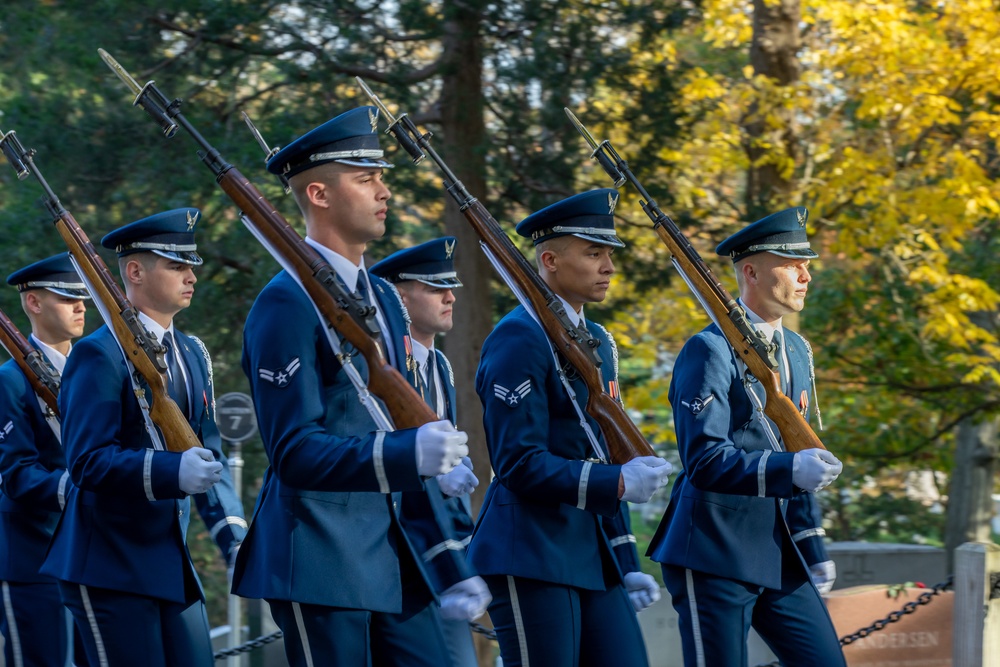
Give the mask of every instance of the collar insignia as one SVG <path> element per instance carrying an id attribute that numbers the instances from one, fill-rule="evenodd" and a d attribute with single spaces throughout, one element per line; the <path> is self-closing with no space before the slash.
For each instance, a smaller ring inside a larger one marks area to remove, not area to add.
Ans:
<path id="1" fill-rule="evenodd" d="M 609 215 L 613 214 L 619 198 L 610 192 L 608 196 L 609 211 Z"/>
<path id="2" fill-rule="evenodd" d="M 258 374 L 260 378 L 275 385 L 280 388 L 286 387 L 301 366 L 299 358 L 297 356 L 284 367 L 276 370 L 270 370 L 262 368 L 258 368 Z"/>
<path id="3" fill-rule="evenodd" d="M 450 242 L 445 241 L 444 247 L 446 259 L 450 259 L 452 257 L 457 240 Z"/>
<path id="4" fill-rule="evenodd" d="M 494 386 L 494 393 L 497 398 L 505 403 L 511 408 L 515 408 L 519 406 L 522 399 L 530 393 L 531 389 L 531 382 L 529 378 L 512 390 L 495 383 Z"/>

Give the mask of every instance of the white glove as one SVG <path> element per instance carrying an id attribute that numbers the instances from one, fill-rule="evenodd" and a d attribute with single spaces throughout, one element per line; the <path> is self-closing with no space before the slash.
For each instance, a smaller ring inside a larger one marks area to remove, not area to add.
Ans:
<path id="1" fill-rule="evenodd" d="M 179 469 L 179 487 L 185 494 L 192 495 L 205 492 L 221 479 L 221 474 L 223 467 L 222 463 L 215 460 L 213 453 L 204 447 L 194 447 L 183 452 Z"/>
<path id="2" fill-rule="evenodd" d="M 821 594 L 825 595 L 832 590 L 836 577 L 836 569 L 835 564 L 832 559 L 809 566 L 809 571 L 812 581 Z"/>
<path id="3" fill-rule="evenodd" d="M 832 483 L 839 476 L 844 466 L 833 454 L 826 450 L 817 448 L 812 448 L 795 453 L 793 461 L 792 480 L 796 486 L 806 491 L 815 493 Z"/>
<path id="4" fill-rule="evenodd" d="M 479 618 L 485 613 L 492 597 L 484 580 L 478 575 L 454 584 L 440 595 L 441 604 L 440 614 L 443 619 L 450 620 L 462 620 L 470 622 Z"/>
<path id="5" fill-rule="evenodd" d="M 621 476 L 624 486 L 624 492 L 621 496 L 621 500 L 633 503 L 645 503 L 650 499 L 654 492 L 666 484 L 672 469 L 671 464 L 664 459 L 652 456 L 643 456 L 630 460 L 621 467 Z"/>
<path id="6" fill-rule="evenodd" d="M 456 466 L 453 470 L 448 473 L 436 476 L 436 479 L 443 494 L 448 497 L 454 497 L 471 493 L 477 488 L 479 481 L 472 471 L 473 468 L 471 460 L 467 456 L 462 458 L 462 464 Z"/>
<path id="7" fill-rule="evenodd" d="M 426 477 L 432 477 L 449 472 L 460 463 L 462 458 L 468 455 L 467 434 L 457 430 L 451 422 L 446 419 L 421 425 L 416 434 L 416 463 L 419 474 Z"/>
<path id="8" fill-rule="evenodd" d="M 630 600 L 634 609 L 637 613 L 642 611 L 650 606 L 659 600 L 661 596 L 660 587 L 655 578 L 648 574 L 641 572 L 630 572 L 624 575 L 624 583 Z"/>

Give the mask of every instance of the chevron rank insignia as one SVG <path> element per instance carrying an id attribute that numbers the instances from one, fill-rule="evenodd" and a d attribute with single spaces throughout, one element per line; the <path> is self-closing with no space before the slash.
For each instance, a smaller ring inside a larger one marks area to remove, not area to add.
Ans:
<path id="1" fill-rule="evenodd" d="M 495 383 L 494 386 L 494 393 L 497 398 L 506 403 L 509 407 L 514 408 L 520 405 L 521 401 L 531 390 L 531 382 L 529 378 L 512 390 Z"/>
<path id="2" fill-rule="evenodd" d="M 273 384 L 280 388 L 287 386 L 290 382 L 292 378 L 301 366 L 299 358 L 297 356 L 283 368 L 275 370 L 271 370 L 259 368 L 258 373 L 260 378 Z"/>
<path id="3" fill-rule="evenodd" d="M 4 442 L 7 436 L 13 429 L 13 421 L 8 421 L 6 425 L 0 428 L 0 442 Z"/>
<path id="4" fill-rule="evenodd" d="M 705 398 L 696 398 L 689 403 L 685 401 L 681 401 L 681 405 L 688 408 L 692 414 L 697 415 L 701 413 L 705 408 L 715 397 L 714 395 L 710 395 Z"/>

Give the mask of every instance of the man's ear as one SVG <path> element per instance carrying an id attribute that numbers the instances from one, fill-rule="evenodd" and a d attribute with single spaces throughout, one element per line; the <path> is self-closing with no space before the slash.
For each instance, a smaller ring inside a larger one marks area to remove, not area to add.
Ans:
<path id="1" fill-rule="evenodd" d="M 313 181 L 308 184 L 305 189 L 306 200 L 312 205 L 321 208 L 330 208 L 329 191 L 325 183 L 317 181 Z"/>
<path id="2" fill-rule="evenodd" d="M 36 315 L 40 313 L 42 307 L 41 304 L 41 300 L 35 290 L 25 292 L 25 304 L 27 309 L 32 313 Z"/>
<path id="3" fill-rule="evenodd" d="M 144 269 L 142 262 L 136 259 L 126 260 L 124 274 L 124 280 L 128 283 L 138 285 L 142 284 Z"/>
<path id="4" fill-rule="evenodd" d="M 547 271 L 551 273 L 556 271 L 557 267 L 558 253 L 550 249 L 545 249 L 539 256 L 539 260 L 542 267 Z"/>

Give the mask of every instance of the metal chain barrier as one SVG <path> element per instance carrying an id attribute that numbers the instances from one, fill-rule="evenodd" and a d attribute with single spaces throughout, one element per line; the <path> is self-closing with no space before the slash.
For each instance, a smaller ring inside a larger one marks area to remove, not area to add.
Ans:
<path id="1" fill-rule="evenodd" d="M 495 630 L 486 627 L 478 623 L 469 621 L 471 631 L 482 635 L 489 640 L 495 641 L 497 638 Z"/>
<path id="2" fill-rule="evenodd" d="M 904 615 L 914 613 L 919 606 L 929 604 L 933 598 L 942 592 L 953 587 L 953 574 L 944 582 L 937 584 L 926 592 L 922 593 L 913 601 L 906 602 L 900 610 L 891 612 L 886 618 L 877 620 L 870 625 L 850 634 L 840 638 L 840 644 L 844 646 L 848 645 L 875 632 L 882 630 L 887 626 L 900 620 Z"/>
<path id="3" fill-rule="evenodd" d="M 869 636 L 902 619 L 904 615 L 914 613 L 919 606 L 929 604 L 934 597 L 953 587 L 953 574 L 944 582 L 937 584 L 927 591 L 919 595 L 916 600 L 906 602 L 900 610 L 890 612 L 888 616 L 839 639 L 840 646 L 846 646 L 858 640 Z M 993 586 L 992 592 L 1000 598 L 1000 576 Z M 780 661 L 775 661 L 767 664 L 759 664 L 755 667 L 782 667 Z"/>
<path id="4" fill-rule="evenodd" d="M 213 658 L 217 661 L 224 658 L 233 657 L 241 653 L 249 652 L 257 648 L 262 647 L 279 639 L 283 636 L 282 631 L 278 630 L 268 635 L 264 635 L 248 641 L 238 646 L 232 648 L 219 651 L 213 654 Z"/>

